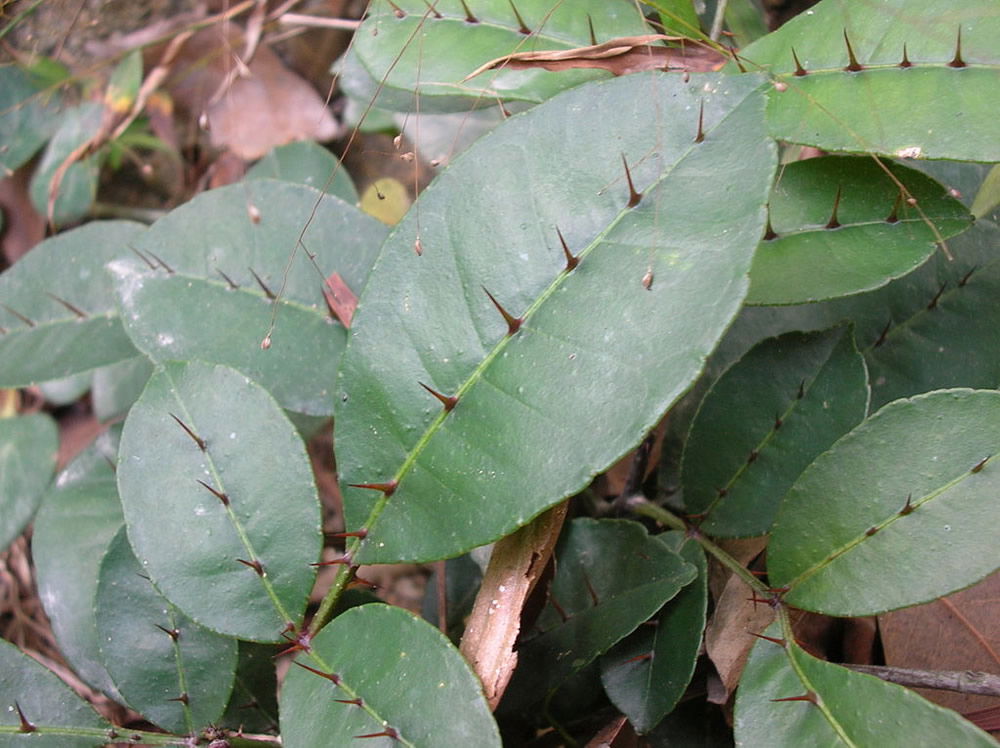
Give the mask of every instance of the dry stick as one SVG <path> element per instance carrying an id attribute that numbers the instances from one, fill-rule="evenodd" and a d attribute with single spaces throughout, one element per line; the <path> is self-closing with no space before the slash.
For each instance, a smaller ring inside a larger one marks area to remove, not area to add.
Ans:
<path id="1" fill-rule="evenodd" d="M 495 709 L 502 697 L 517 663 L 517 655 L 513 650 L 519 632 L 523 606 L 542 574 L 552 554 L 568 509 L 569 502 L 565 501 L 535 518 L 532 522 L 496 543 L 460 645 L 460 650 L 483 684 L 486 697 L 491 709 Z"/>
<path id="2" fill-rule="evenodd" d="M 301 14 L 286 13 L 278 19 L 279 23 L 284 26 L 297 26 L 346 30 L 352 31 L 357 29 L 360 25 L 362 21 L 350 19 L 333 18 Z"/>
<path id="3" fill-rule="evenodd" d="M 953 691 L 961 693 L 991 696 L 1000 696 L 1000 675 L 985 672 L 969 671 L 936 671 L 883 666 L 844 664 L 843 666 L 854 671 L 875 676 L 883 680 L 904 686 Z"/>

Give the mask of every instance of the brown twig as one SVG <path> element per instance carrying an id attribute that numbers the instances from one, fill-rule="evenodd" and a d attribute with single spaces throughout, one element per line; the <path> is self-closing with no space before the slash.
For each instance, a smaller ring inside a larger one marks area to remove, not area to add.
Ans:
<path id="1" fill-rule="evenodd" d="M 972 671 L 937 671 L 903 668 L 898 667 L 844 664 L 844 667 L 862 673 L 872 675 L 886 681 L 909 687 L 914 687 L 953 691 L 961 693 L 994 696 L 1000 696 L 1000 676 L 991 673 Z"/>

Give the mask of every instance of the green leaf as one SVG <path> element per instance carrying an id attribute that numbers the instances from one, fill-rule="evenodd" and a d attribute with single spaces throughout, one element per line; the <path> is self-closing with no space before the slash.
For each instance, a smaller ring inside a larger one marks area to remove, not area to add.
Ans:
<path id="1" fill-rule="evenodd" d="M 633 3 L 628 0 L 581 0 L 555 5 L 549 0 L 518 0 L 516 7 L 532 36 L 525 36 L 508 0 L 475 0 L 468 5 L 478 22 L 469 24 L 460 0 L 441 0 L 433 5 L 440 18 L 421 0 L 375 1 L 369 7 L 367 18 L 354 37 L 354 45 L 346 64 L 355 71 L 344 79 L 347 94 L 387 110 L 433 112 L 462 111 L 476 105 L 489 106 L 500 100 L 538 103 L 560 91 L 609 74 L 603 71 L 579 69 L 555 72 L 537 69 L 486 71 L 467 81 L 466 76 L 490 61 L 515 52 L 570 49 L 592 44 L 588 17 L 599 20 L 593 29 L 598 43 L 619 37 L 652 33 Z M 419 106 L 413 92 L 419 92 Z"/>
<path id="2" fill-rule="evenodd" d="M 126 54 L 111 72 L 104 98 L 105 105 L 113 112 L 119 115 L 123 115 L 131 109 L 139 92 L 142 81 L 143 62 L 141 49 L 135 48 Z"/>
<path id="3" fill-rule="evenodd" d="M 518 666 L 503 702 L 504 709 L 515 709 L 543 699 L 568 679 L 633 631 L 698 575 L 698 567 L 686 561 L 663 542 L 647 535 L 644 526 L 632 521 L 577 518 L 563 532 L 556 553 L 556 572 L 550 591 L 550 603 L 538 618 L 535 632 L 523 631 L 518 648 Z"/>
<path id="4" fill-rule="evenodd" d="M 327 149 L 312 141 L 296 141 L 273 149 L 259 160 L 247 173 L 245 179 L 250 180 L 269 178 L 306 185 L 333 195 L 350 204 L 355 204 L 358 200 L 358 194 L 345 168 L 339 166 L 337 158 Z M 332 182 L 327 186 L 327 181 L 332 178 Z"/>
<path id="5" fill-rule="evenodd" d="M 869 393 L 866 368 L 848 327 L 842 327 L 820 333 L 792 333 L 760 343 L 716 381 L 699 408 L 685 446 L 682 469 L 685 506 L 689 512 L 706 515 L 699 526 L 713 536 L 750 536 L 768 532 L 782 498 L 798 476 L 816 457 L 867 416 Z"/>
<path id="6" fill-rule="evenodd" d="M 387 241 L 362 296 L 338 376 L 337 433 L 366 435 L 337 443 L 348 527 L 369 529 L 355 557 L 364 563 L 435 559 L 455 555 L 509 533 L 545 509 L 576 492 L 638 442 L 691 383 L 743 299 L 751 254 L 764 228 L 763 205 L 773 167 L 773 151 L 762 132 L 761 98 L 753 78 L 692 74 L 687 84 L 677 77 L 656 73 L 631 75 L 574 89 L 506 122 L 472 146 L 425 191 Z M 483 289 L 525 322 L 513 337 Z M 351 484 L 394 482 L 399 482 L 388 503 Z M 631 209 L 622 166 L 623 151 L 642 201 Z M 581 262 L 568 274 L 556 228 Z M 461 401 L 448 413 L 419 383 Z M 694 143 L 701 101 L 706 131 L 704 142 Z M 578 111 L 588 113 L 587 127 L 579 127 Z M 483 173 L 490 174 L 490 190 L 481 189 Z M 412 251 L 418 237 L 424 254 Z"/>
<path id="7" fill-rule="evenodd" d="M 89 748 L 104 744 L 109 739 L 111 727 L 84 700 L 79 697 L 53 673 L 6 641 L 0 639 L 0 746 L 43 746 L 55 748 Z M 30 724 L 36 728 L 33 732 L 22 733 L 18 708 Z"/>
<path id="8" fill-rule="evenodd" d="M 229 704 L 219 722 L 221 726 L 233 729 L 242 729 L 248 732 L 278 732 L 277 682 L 274 659 L 276 652 L 273 646 L 241 641 L 238 646 L 238 663 Z"/>
<path id="9" fill-rule="evenodd" d="M 686 36 L 694 38 L 698 38 L 702 36 L 701 32 L 700 21 L 694 7 L 692 0 L 641 0 L 643 4 L 653 8 L 658 12 L 661 25 L 665 34 Z"/>
<path id="10" fill-rule="evenodd" d="M 917 268 L 935 251 L 936 242 L 962 232 L 972 224 L 968 211 L 939 184 L 922 173 L 897 164 L 881 164 L 868 157 L 828 157 L 803 160 L 785 166 L 769 202 L 771 227 L 778 237 L 763 241 L 754 256 L 747 304 L 794 304 L 817 301 L 874 289 Z M 903 199 L 900 184 L 918 201 L 914 207 Z M 837 226 L 828 228 L 835 217 Z"/>
<path id="11" fill-rule="evenodd" d="M 38 413 L 29 415 L 0 419 L 0 551 L 5 550 L 12 541 L 19 536 L 34 514 L 55 469 L 58 446 L 58 431 L 55 423 L 47 414 Z"/>
<path id="12" fill-rule="evenodd" d="M 266 179 L 246 182 L 202 194 L 156 222 L 134 245 L 159 267 L 152 268 L 135 257 L 111 264 L 126 330 L 138 347 L 155 361 L 195 359 L 236 367 L 268 389 L 283 407 L 312 415 L 330 415 L 333 406 L 329 380 L 321 372 L 333 370 L 347 338 L 344 328 L 332 320 L 322 292 L 324 277 L 336 270 L 351 289 L 359 292 L 387 229 L 339 199 L 299 185 Z M 280 295 L 268 350 L 261 348 L 275 310 L 267 294 Z M 315 254 L 315 266 L 305 251 Z"/>
<path id="13" fill-rule="evenodd" d="M 170 732 L 190 735 L 216 721 L 222 714 L 231 692 L 237 663 L 237 642 L 199 626 L 179 612 L 154 588 L 129 546 L 125 531 L 122 527 L 111 543 L 101 563 L 95 606 L 104 662 L 119 691 L 129 705 L 155 724 Z"/>
<path id="14" fill-rule="evenodd" d="M 500 746 L 500 737 L 477 678 L 454 646 L 434 627 L 405 610 L 381 604 L 372 604 L 349 609 L 313 639 L 309 667 L 337 677 L 337 683 L 300 667 L 291 667 L 281 691 L 281 737 L 285 748 L 308 748 L 321 745 L 351 745 L 358 736 L 382 733 L 391 728 L 398 733 L 398 740 L 369 741 L 377 745 L 418 746 Z M 336 700 L 363 700 L 363 706 Z"/>
<path id="15" fill-rule="evenodd" d="M 62 471 L 44 499 L 33 525 L 32 555 L 35 566 L 39 595 L 52 626 L 60 651 L 76 672 L 88 683 L 117 699 L 117 692 L 101 658 L 93 601 L 96 589 L 100 561 L 108 545 L 123 522 L 114 469 L 120 429 L 116 427 L 100 436 Z"/>
<path id="16" fill-rule="evenodd" d="M 117 477 L 130 543 L 157 588 L 190 618 L 220 633 L 258 641 L 277 641 L 287 623 L 299 623 L 315 575 L 308 565 L 319 557 L 321 542 L 319 507 L 309 462 L 300 437 L 268 393 L 245 376 L 227 367 L 197 362 L 169 362 L 158 367 L 124 423 Z M 204 452 L 174 417 L 205 442 Z M 262 564 L 262 575 L 238 560 Z M 225 495 L 225 502 L 213 494 L 213 490 Z"/>
<path id="17" fill-rule="evenodd" d="M 755 644 L 741 679 L 735 706 L 735 729 L 737 745 L 753 748 L 791 748 L 805 745 L 844 746 L 905 745 L 995 746 L 993 739 L 951 710 L 932 704 L 908 689 L 811 657 L 787 636 L 784 645 L 762 639 Z M 809 694 L 815 694 L 815 701 L 776 701 Z M 782 630 L 777 623 L 767 629 L 767 635 L 778 638 Z"/>
<path id="18" fill-rule="evenodd" d="M 765 14 L 760 6 L 760 2 L 755 0 L 730 0 L 725 9 L 724 19 L 726 25 L 732 33 L 732 43 L 738 48 L 744 48 L 757 39 L 766 35 L 768 31 Z"/>
<path id="19" fill-rule="evenodd" d="M 935 0 L 888 0 L 876 4 L 839 0 L 826 0 L 740 52 L 746 65 L 767 67 L 783 85 L 772 92 L 768 109 L 769 129 L 774 138 L 815 146 L 828 151 L 869 151 L 902 157 L 980 161 L 1000 161 L 1000 127 L 991 98 L 982 94 L 1000 86 L 1000 56 L 996 42 L 1000 32 L 1000 19 L 991 0 L 974 0 L 944 8 Z M 857 61 L 864 69 L 854 73 L 845 69 L 851 62 L 842 32 L 848 36 Z M 953 68 L 959 31 L 963 66 Z M 807 75 L 796 75 L 793 47 Z M 911 67 L 903 67 L 904 47 Z"/>
<path id="20" fill-rule="evenodd" d="M 613 704 L 629 718 L 632 725 L 639 734 L 647 734 L 677 705 L 691 681 L 702 640 L 708 603 L 707 565 L 704 553 L 696 542 L 685 539 L 683 533 L 672 532 L 654 537 L 698 569 L 698 577 L 684 588 L 657 613 L 652 627 L 641 627 L 606 653 L 600 661 L 602 683 Z M 640 659 L 651 654 L 652 658 Z"/>
<path id="21" fill-rule="evenodd" d="M 62 114 L 58 128 L 47 145 L 41 160 L 31 179 L 30 194 L 33 205 L 40 214 L 48 216 L 50 197 L 56 175 L 75 151 L 93 138 L 99 131 L 104 115 L 104 108 L 99 102 L 87 102 Z M 57 225 L 75 221 L 86 215 L 96 195 L 98 176 L 98 163 L 94 156 L 86 156 L 75 161 L 63 172 L 56 188 L 56 194 L 51 219 Z"/>
<path id="22" fill-rule="evenodd" d="M 993 166 L 983 182 L 974 200 L 971 211 L 976 219 L 982 219 L 997 209 L 1000 204 L 1000 163 Z"/>
<path id="23" fill-rule="evenodd" d="M 843 299 L 792 307 L 745 307 L 717 351 L 719 360 L 732 360 L 755 341 L 791 330 L 820 330 L 850 319 L 855 325 L 855 335 L 869 367 L 873 409 L 898 398 L 950 387 L 994 388 L 1000 385 L 1000 347 L 995 345 L 996 331 L 1000 325 L 1000 305 L 992 303 L 1000 294 L 1000 265 L 996 251 L 1000 237 L 1000 211 L 977 221 L 971 229 L 947 242 L 955 259 L 951 262 L 939 251 L 919 269 L 875 291 Z M 989 166 L 939 162 L 925 165 L 933 168 L 935 177 L 969 197 L 973 196 Z"/>
<path id="24" fill-rule="evenodd" d="M 114 258 L 130 254 L 128 246 L 144 228 L 141 224 L 122 221 L 94 222 L 43 241 L 0 276 L 0 358 L 0 387 L 17 387 L 67 376 L 135 356 L 135 349 L 123 331 L 115 310 L 113 287 L 102 266 Z M 70 304 L 87 316 L 83 318 L 52 296 Z M 30 325 L 17 315 L 32 321 Z"/>
<path id="25" fill-rule="evenodd" d="M 91 377 L 89 372 L 84 372 L 59 379 L 55 379 L 44 382 L 38 384 L 38 389 L 49 404 L 58 407 L 65 406 L 75 402 L 91 388 Z"/>
<path id="26" fill-rule="evenodd" d="M 890 404 L 838 441 L 800 476 L 782 502 L 768 549 L 768 573 L 772 586 L 790 588 L 783 598 L 795 607 L 840 616 L 870 615 L 931 600 L 973 584 L 1000 567 L 994 548 L 1000 543 L 1000 517 L 994 497 L 1000 487 L 1000 467 L 987 459 L 1000 453 L 1000 392 L 957 389 L 935 392 Z"/>
<path id="27" fill-rule="evenodd" d="M 139 397 L 153 370 L 153 366 L 146 356 L 137 356 L 96 370 L 93 375 L 91 399 L 95 417 L 102 422 L 107 422 L 125 415 L 130 407 Z"/>
<path id="28" fill-rule="evenodd" d="M 0 155 L 0 167 L 6 176 L 28 161 L 49 138 L 59 125 L 61 102 L 57 94 L 43 92 L 30 72 L 16 65 L 2 65 L 0 69 L 0 141 L 5 147 Z"/>

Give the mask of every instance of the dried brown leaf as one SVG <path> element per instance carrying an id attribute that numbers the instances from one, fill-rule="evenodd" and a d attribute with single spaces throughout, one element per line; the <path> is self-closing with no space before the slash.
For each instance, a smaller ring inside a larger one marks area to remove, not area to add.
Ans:
<path id="1" fill-rule="evenodd" d="M 334 272 L 326 279 L 322 290 L 330 312 L 346 329 L 350 328 L 354 312 L 357 306 L 357 297 L 338 273 Z"/>

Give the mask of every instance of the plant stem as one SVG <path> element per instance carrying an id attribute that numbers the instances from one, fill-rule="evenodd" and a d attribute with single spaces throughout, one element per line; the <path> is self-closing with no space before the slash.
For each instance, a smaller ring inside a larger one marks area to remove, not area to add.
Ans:
<path id="1" fill-rule="evenodd" d="M 635 513 L 655 520 L 666 526 L 683 531 L 695 540 L 720 563 L 739 577 L 753 590 L 766 596 L 772 593 L 767 586 L 755 577 L 741 564 L 728 553 L 682 519 L 668 510 L 651 502 L 643 496 L 634 496 L 627 501 L 628 508 Z"/>
<path id="2" fill-rule="evenodd" d="M 953 691 L 961 693 L 994 696 L 1000 696 L 1000 675 L 985 672 L 967 671 L 937 671 L 903 668 L 898 667 L 845 664 L 842 666 L 854 671 L 874 676 L 886 681 L 909 687 L 914 687 Z"/>
<path id="3" fill-rule="evenodd" d="M 721 33 L 728 2 L 728 0 L 718 0 L 715 14 L 709 36 L 711 40 L 717 42 Z"/>
<path id="4" fill-rule="evenodd" d="M 331 586 L 325 595 L 319 607 L 308 628 L 308 635 L 311 639 L 328 623 L 332 616 L 333 611 L 343 592 L 353 575 L 352 567 L 346 565 L 338 567 L 337 573 Z"/>

